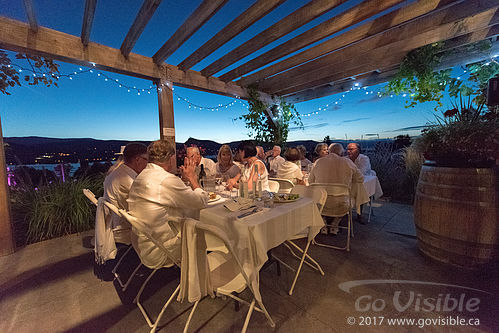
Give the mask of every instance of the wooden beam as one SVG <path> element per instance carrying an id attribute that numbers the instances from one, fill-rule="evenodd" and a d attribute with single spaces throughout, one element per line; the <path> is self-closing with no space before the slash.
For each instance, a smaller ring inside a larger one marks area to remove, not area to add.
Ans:
<path id="1" fill-rule="evenodd" d="M 231 81 L 243 75 L 259 68 L 278 59 L 290 54 L 302 48 L 312 44 L 341 30 L 347 28 L 381 12 L 405 0 L 368 0 L 351 8 L 344 12 L 321 23 L 301 34 L 283 43 L 230 71 L 218 77 L 224 81 Z"/>
<path id="2" fill-rule="evenodd" d="M 96 1 L 98 0 L 86 0 L 84 13 L 82 25 L 81 38 L 83 45 L 87 46 L 90 38 L 90 34 L 94 18 L 95 11 L 96 7 Z"/>
<path id="3" fill-rule="evenodd" d="M 237 95 L 243 98 L 248 98 L 247 90 L 232 82 L 226 83 L 214 77 L 206 78 L 198 72 L 190 70 L 182 71 L 175 66 L 166 64 L 156 65 L 151 58 L 132 53 L 126 58 L 121 54 L 120 50 L 91 42 L 85 48 L 78 37 L 43 27 L 40 27 L 37 34 L 29 34 L 29 26 L 25 23 L 0 16 L 0 48 L 13 51 L 45 56 L 53 59 L 89 67 L 94 63 L 96 68 L 108 71 L 150 80 L 165 78 L 179 86 L 233 97 Z M 270 96 L 260 92 L 263 99 L 271 100 Z"/>
<path id="4" fill-rule="evenodd" d="M 178 67 L 183 70 L 189 69 L 195 65 L 240 33 L 281 4 L 286 0 L 259 0 L 235 19 L 221 30 L 214 36 L 179 64 Z"/>
<path id="5" fill-rule="evenodd" d="M 14 234 L 12 224 L 12 220 L 10 212 L 10 197 L 7 176 L 5 155 L 3 138 L 1 125 L 0 121 L 0 256 L 4 256 L 13 253 L 15 250 Z"/>
<path id="6" fill-rule="evenodd" d="M 341 34 L 324 42 L 261 70 L 245 77 L 237 81 L 241 86 L 248 86 L 266 78 L 324 55 L 372 36 L 383 33 L 405 22 L 407 22 L 415 18 L 426 14 L 432 11 L 444 8 L 450 4 L 459 2 L 455 0 L 418 0 L 418 1 L 405 7 L 399 9 Z"/>
<path id="7" fill-rule="evenodd" d="M 204 0 L 201 4 L 177 30 L 163 46 L 153 56 L 155 63 L 160 64 L 162 63 L 172 54 L 205 23 L 221 8 L 223 7 L 228 0 Z"/>
<path id="8" fill-rule="evenodd" d="M 289 89 L 283 90 L 279 93 L 285 95 L 325 84 L 325 83 L 339 80 L 345 77 L 349 77 L 353 73 L 359 74 L 371 72 L 377 68 L 383 68 L 399 64 L 405 56 L 405 53 L 403 41 L 393 44 L 393 48 L 401 51 L 398 53 L 390 53 L 390 47 L 382 47 L 369 54 L 372 56 L 360 55 L 338 65 L 345 69 L 334 73 L 327 77 L 304 83 Z M 464 45 L 466 40 L 470 43 L 478 41 L 497 35 L 499 20 L 499 12 L 491 13 L 493 9 L 463 20 L 460 24 L 454 26 L 455 30 L 460 30 L 459 34 L 465 32 L 469 29 L 474 31 L 466 35 L 461 35 L 463 38 L 456 38 L 450 42 L 448 48 L 453 47 L 458 47 Z M 473 52 L 458 52 L 460 57 L 448 58 L 445 60 L 446 66 L 456 66 L 460 63 L 469 63 L 482 59 L 484 55 L 484 51 L 477 51 L 478 55 Z M 412 41 L 420 39 L 421 47 L 426 41 L 431 43 L 438 41 L 439 37 L 432 36 L 433 30 L 424 34 L 420 34 L 414 37 Z M 479 24 L 495 24 L 494 26 L 477 29 L 472 28 L 474 23 Z M 487 17 L 491 15 L 494 17 L 491 20 Z M 441 26 L 442 30 L 447 26 Z M 369 62 L 364 60 L 369 58 Z M 435 38 L 432 42 L 431 38 Z"/>
<path id="9" fill-rule="evenodd" d="M 144 0 L 144 1 L 136 17 L 125 38 L 120 48 L 121 52 L 123 56 L 128 57 L 128 56 L 145 28 L 147 24 L 160 4 L 162 0 Z"/>
<path id="10" fill-rule="evenodd" d="M 220 71 L 234 63 L 294 30 L 309 22 L 346 1 L 347 0 L 313 0 L 308 3 L 257 35 L 211 64 L 201 71 L 204 76 L 210 76 Z"/>
<path id="11" fill-rule="evenodd" d="M 32 0 L 25 0 L 23 1 L 28 21 L 29 22 L 30 28 L 33 32 L 37 32 L 38 30 L 38 25 Z"/>
<path id="12" fill-rule="evenodd" d="M 157 91 L 158 95 L 159 117 L 160 136 L 161 140 L 165 140 L 171 142 L 174 148 L 176 148 L 175 139 L 174 112 L 173 90 L 163 86 L 167 85 L 173 88 L 172 83 L 163 79 L 156 81 Z M 176 159 L 174 164 L 176 167 Z"/>
<path id="13" fill-rule="evenodd" d="M 364 63 L 375 56 L 372 50 L 376 50 L 376 54 L 381 54 L 381 60 L 386 61 L 390 56 L 399 57 L 400 52 L 407 52 L 421 46 L 455 37 L 475 30 L 479 30 L 495 23 L 488 23 L 494 20 L 497 13 L 498 4 L 496 0 L 469 0 L 428 15 L 400 26 L 391 30 L 317 59 L 265 80 L 259 84 L 260 89 L 271 93 L 275 93 L 289 87 L 325 77 L 330 75 L 332 71 L 340 70 L 346 73 L 345 66 L 341 63 L 348 62 L 352 63 L 354 58 L 358 61 L 356 65 Z M 479 22 L 476 17 L 480 17 L 488 21 Z M 467 18 L 473 14 L 472 20 Z M 360 53 L 364 58 L 359 58 Z M 351 76 L 359 73 L 352 73 Z"/>
<path id="14" fill-rule="evenodd" d="M 352 88 L 354 83 L 358 83 L 362 86 L 373 86 L 390 80 L 394 77 L 398 70 L 396 67 L 395 69 L 382 70 L 381 73 L 373 72 L 357 77 L 355 80 L 351 79 L 329 83 L 323 86 L 284 96 L 288 103 L 298 103 L 347 91 Z M 437 71 L 486 60 L 491 58 L 489 56 L 499 52 L 499 41 L 493 41 L 490 49 L 487 54 L 479 50 L 475 50 L 471 52 L 457 49 L 453 52 L 444 56 L 441 61 L 441 63 L 435 70 Z M 445 48 L 455 48 L 452 46 L 464 46 L 471 43 L 489 38 L 494 37 L 499 35 L 499 25 L 495 25 L 489 29 L 489 28 L 459 37 L 449 43 L 446 43 Z"/>

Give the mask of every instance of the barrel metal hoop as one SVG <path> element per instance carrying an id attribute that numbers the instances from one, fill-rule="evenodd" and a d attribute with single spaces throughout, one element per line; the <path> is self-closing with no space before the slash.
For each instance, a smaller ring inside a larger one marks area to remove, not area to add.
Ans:
<path id="1" fill-rule="evenodd" d="M 476 186 L 464 186 L 456 185 L 438 184 L 420 180 L 419 183 L 423 185 L 431 186 L 436 187 L 449 189 L 470 190 L 474 190 L 482 192 L 485 192 L 491 189 L 490 187 Z"/>
<path id="2" fill-rule="evenodd" d="M 425 194 L 421 192 L 421 191 L 418 187 L 417 191 L 417 195 L 418 195 L 425 198 L 437 201 L 447 202 L 450 203 L 456 203 L 473 206 L 484 207 L 493 207 L 491 202 L 473 201 L 469 201 L 450 199 L 444 198 Z"/>
<path id="3" fill-rule="evenodd" d="M 448 237 L 440 235 L 422 228 L 416 225 L 416 230 L 422 234 L 426 234 L 436 239 L 447 241 L 450 241 L 454 243 L 472 248 L 476 249 L 493 250 L 499 250 L 499 244 L 495 244 L 479 243 L 469 241 L 453 238 Z M 418 236 L 418 240 L 428 244 L 425 240 Z M 445 249 L 440 249 L 443 250 Z"/>

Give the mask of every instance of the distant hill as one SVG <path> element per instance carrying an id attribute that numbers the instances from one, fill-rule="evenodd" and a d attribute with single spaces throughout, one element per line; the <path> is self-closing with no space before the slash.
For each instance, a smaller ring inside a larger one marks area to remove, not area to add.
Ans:
<path id="1" fill-rule="evenodd" d="M 89 138 L 71 138 L 67 139 L 53 138 L 31 136 L 29 137 L 8 137 L 4 138 L 4 142 L 8 144 L 5 149 L 7 164 L 45 164 L 65 162 L 66 163 L 77 163 L 84 160 L 91 162 L 96 161 L 111 161 L 117 158 L 116 153 L 120 152 L 120 147 L 132 141 L 118 140 L 100 140 Z M 203 147 L 207 155 L 213 156 L 216 155 L 221 144 L 217 142 L 209 140 L 201 140 L 193 138 L 189 138 L 185 143 L 177 143 L 177 149 L 193 145 Z M 314 148 L 318 141 L 306 140 L 304 141 L 298 141 L 288 142 L 286 146 L 304 145 L 310 153 Z M 379 140 L 371 140 L 367 141 L 362 141 L 363 148 L 368 150 L 373 147 Z M 231 148 L 235 149 L 241 141 L 228 142 Z M 332 141 L 342 143 L 345 147 L 348 141 L 342 140 L 332 140 Z M 266 150 L 271 148 L 273 144 L 263 145 Z M 137 141 L 148 145 L 151 141 Z"/>

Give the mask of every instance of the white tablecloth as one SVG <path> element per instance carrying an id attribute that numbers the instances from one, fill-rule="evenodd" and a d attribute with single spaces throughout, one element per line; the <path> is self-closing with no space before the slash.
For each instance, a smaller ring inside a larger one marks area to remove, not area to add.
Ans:
<path id="1" fill-rule="evenodd" d="M 218 205 L 201 210 L 200 217 L 201 222 L 217 226 L 226 232 L 236 253 L 241 261 L 244 269 L 252 283 L 255 296 L 261 299 L 259 291 L 259 270 L 268 259 L 267 251 L 281 244 L 286 240 L 308 228 L 309 228 L 308 238 L 312 239 L 317 234 L 324 223 L 315 203 L 309 198 L 302 197 L 295 202 L 276 204 L 274 208 L 264 212 L 257 213 L 241 219 L 236 218 L 243 212 L 231 212 L 222 205 Z"/>
<path id="2" fill-rule="evenodd" d="M 376 199 L 380 197 L 383 193 L 377 176 L 364 176 L 364 183 L 353 183 L 351 191 L 353 203 L 356 210 L 360 215 L 361 209 L 361 205 L 368 203 L 371 200 L 369 199 L 372 195 Z"/>

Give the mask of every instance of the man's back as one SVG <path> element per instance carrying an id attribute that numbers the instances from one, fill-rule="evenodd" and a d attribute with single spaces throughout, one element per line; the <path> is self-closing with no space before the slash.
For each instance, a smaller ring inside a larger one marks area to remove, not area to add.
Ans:
<path id="1" fill-rule="evenodd" d="M 130 189 L 134 180 L 137 176 L 136 172 L 125 164 L 122 164 L 107 176 L 104 181 L 104 198 L 117 207 L 121 209 L 127 210 L 128 206 L 127 201 Z M 113 214 L 112 217 L 112 223 L 115 241 L 118 242 L 128 244 L 130 243 L 130 225 L 123 219 Z"/>
<path id="2" fill-rule="evenodd" d="M 311 171 L 309 178 L 309 183 L 335 183 L 344 184 L 350 186 L 352 182 L 363 182 L 363 176 L 359 170 L 352 161 L 345 158 L 340 157 L 335 154 L 330 154 L 316 161 L 315 165 Z"/>

